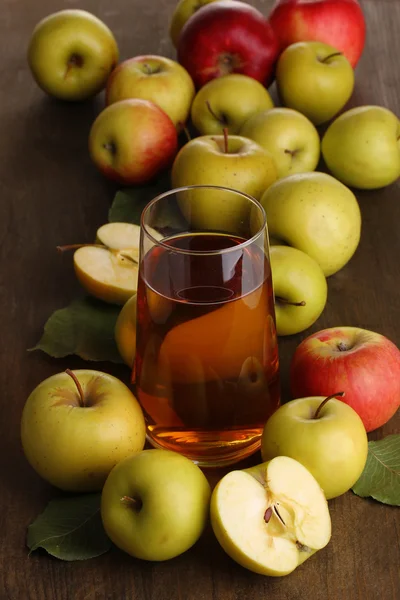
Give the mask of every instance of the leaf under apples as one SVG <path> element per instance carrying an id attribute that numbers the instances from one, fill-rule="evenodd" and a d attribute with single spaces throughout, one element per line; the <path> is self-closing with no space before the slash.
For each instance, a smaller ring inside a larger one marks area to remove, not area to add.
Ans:
<path id="1" fill-rule="evenodd" d="M 379 441 L 370 441 L 368 445 L 368 455 L 366 465 L 361 476 L 352 489 L 354 493 L 362 497 L 371 497 L 379 502 L 395 506 L 400 506 L 400 434 L 392 434 Z"/>
<path id="2" fill-rule="evenodd" d="M 55 311 L 49 318 L 44 327 L 44 332 L 40 340 L 31 350 L 41 350 L 54 358 L 59 358 L 75 354 L 85 360 L 98 361 L 109 361 L 115 363 L 123 363 L 115 342 L 114 332 L 115 326 L 121 307 L 105 303 L 90 297 L 74 300 L 69 306 Z"/>
<path id="3" fill-rule="evenodd" d="M 45 509 L 28 528 L 27 543 L 30 553 L 42 547 L 49 554 L 59 559 L 67 561 L 85 560 L 99 556 L 105 553 L 111 548 L 112 544 L 105 532 L 102 524 L 100 512 L 100 504 L 101 494 L 87 494 L 78 496 L 57 498 L 49 502 Z"/>
<path id="4" fill-rule="evenodd" d="M 148 203 L 157 196 L 167 191 L 171 188 L 170 179 L 170 172 L 163 174 L 151 183 L 145 185 L 126 188 L 117 192 L 109 211 L 108 218 L 109 222 L 125 222 L 140 225 L 140 219 L 143 210 Z M 178 228 L 182 227 L 183 217 L 178 209 L 172 217 L 170 212 L 157 215 L 157 222 L 159 227 L 174 227 Z"/>

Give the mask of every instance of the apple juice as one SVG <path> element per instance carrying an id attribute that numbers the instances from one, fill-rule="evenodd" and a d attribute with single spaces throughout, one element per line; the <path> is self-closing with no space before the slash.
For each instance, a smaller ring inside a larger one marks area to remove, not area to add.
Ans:
<path id="1" fill-rule="evenodd" d="M 253 245 L 240 245 L 247 240 L 229 235 L 210 233 L 192 233 L 164 239 L 164 245 L 154 246 L 143 257 L 139 271 L 137 303 L 137 346 L 133 377 L 136 395 L 146 415 L 148 436 L 153 445 L 177 451 L 204 465 L 220 465 L 233 463 L 259 449 L 263 425 L 279 403 L 278 354 L 270 264 L 262 249 Z"/>

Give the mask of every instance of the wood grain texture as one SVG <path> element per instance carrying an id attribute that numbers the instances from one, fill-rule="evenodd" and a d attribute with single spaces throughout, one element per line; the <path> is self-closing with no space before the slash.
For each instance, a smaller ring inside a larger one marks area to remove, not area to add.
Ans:
<path id="1" fill-rule="evenodd" d="M 77 105 L 67 105 L 46 98 L 31 79 L 26 60 L 26 45 L 36 21 L 57 9 L 78 6 L 75 0 L 2 0 L 0 23 L 2 46 L 0 102 L 0 254 L 0 303 L 2 326 L 0 385 L 2 404 L 0 426 L 0 600 L 227 600 L 271 598 L 277 600 L 400 600 L 400 521 L 398 509 L 355 497 L 351 492 L 330 503 L 333 526 L 332 543 L 287 578 L 273 579 L 257 576 L 237 566 L 221 550 L 209 529 L 192 550 L 164 565 L 136 561 L 117 551 L 88 562 L 67 564 L 37 553 L 29 557 L 25 545 L 26 528 L 55 492 L 35 475 L 23 457 L 18 436 L 22 407 L 30 392 L 42 379 L 66 368 L 82 367 L 84 363 L 78 359 L 52 360 L 41 353 L 26 353 L 37 340 L 50 313 L 81 293 L 73 274 L 71 257 L 57 255 L 55 245 L 92 240 L 98 226 L 105 222 L 115 189 L 96 172 L 88 157 L 87 140 L 91 123 L 103 106 L 103 98 Z M 280 341 L 283 393 L 288 398 L 287 378 L 290 358 L 299 341 L 313 331 L 333 325 L 355 325 L 379 331 L 400 345 L 400 235 L 400 184 L 381 191 L 357 193 L 363 216 L 362 240 L 355 256 L 343 270 L 329 279 L 329 302 L 324 314 L 308 332 Z M 363 0 L 368 26 L 368 45 L 357 70 L 357 83 L 351 105 L 382 104 L 400 115 L 400 75 L 398 70 L 400 7 L 398 0 Z M 176 0 L 84 0 L 79 6 L 95 13 L 111 27 L 120 45 L 121 59 L 147 52 L 175 56 L 168 38 L 167 24 Z M 370 438 L 377 439 L 400 430 L 400 413 Z M 99 363 L 95 366 L 128 380 L 127 369 Z M 266 13 L 273 0 L 251 2 Z"/>

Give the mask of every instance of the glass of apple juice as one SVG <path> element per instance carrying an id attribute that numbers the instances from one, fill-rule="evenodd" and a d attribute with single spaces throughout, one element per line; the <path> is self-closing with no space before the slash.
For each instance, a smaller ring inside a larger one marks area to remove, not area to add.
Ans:
<path id="1" fill-rule="evenodd" d="M 177 451 L 204 467 L 233 464 L 259 449 L 263 425 L 279 404 L 279 365 L 273 294 L 265 211 L 255 199 L 235 190 L 213 186 L 194 186 L 173 190 L 158 196 L 147 205 L 142 214 L 137 302 L 137 329 L 136 356 L 132 374 L 132 381 L 136 395 L 145 413 L 148 439 L 153 446 Z"/>

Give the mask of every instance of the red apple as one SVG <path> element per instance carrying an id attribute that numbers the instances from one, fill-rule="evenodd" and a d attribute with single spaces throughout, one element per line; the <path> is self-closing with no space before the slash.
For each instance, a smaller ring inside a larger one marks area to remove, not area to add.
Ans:
<path id="1" fill-rule="evenodd" d="M 357 0 L 278 0 L 268 18 L 271 25 L 280 42 L 282 50 L 293 43 L 305 41 L 319 41 L 333 46 L 342 52 L 354 68 L 358 62 L 364 49 L 366 30 L 365 19 L 360 5 Z"/>
<path id="2" fill-rule="evenodd" d="M 279 52 L 279 45 L 277 39 L 265 17 L 254 7 L 236 0 L 221 0 L 206 5 L 192 15 L 183 26 L 179 37 L 177 50 L 178 60 L 186 69 L 192 77 L 197 89 L 213 78 L 232 73 L 240 73 L 251 77 L 267 85 L 273 80 L 274 68 Z"/>
<path id="3" fill-rule="evenodd" d="M 353 408 L 361 418 L 367 431 L 372 431 L 385 424 L 395 413 L 400 405 L 400 351 L 387 337 L 368 330 L 352 327 L 338 327 L 322 330 L 309 336 L 298 346 L 292 359 L 290 370 L 290 381 L 291 391 L 294 398 L 335 394 L 339 391 L 345 391 L 343 401 Z"/>
<path id="4" fill-rule="evenodd" d="M 101 172 L 107 177 L 126 185 L 143 183 L 149 181 L 159 172 L 171 164 L 177 151 L 178 144 L 176 127 L 168 115 L 151 101 L 139 99 L 125 99 L 110 105 L 99 114 L 92 126 L 89 138 L 89 150 L 92 159 Z"/>

